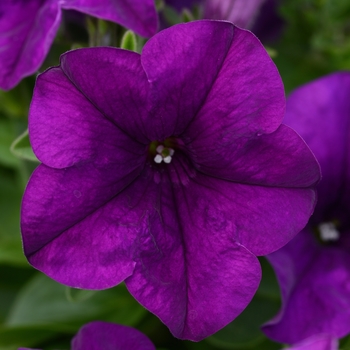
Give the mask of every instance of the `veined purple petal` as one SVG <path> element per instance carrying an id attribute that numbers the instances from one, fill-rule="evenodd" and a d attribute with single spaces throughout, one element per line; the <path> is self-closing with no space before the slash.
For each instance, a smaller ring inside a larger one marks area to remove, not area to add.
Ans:
<path id="1" fill-rule="evenodd" d="M 309 338 L 289 348 L 284 349 L 286 350 L 338 350 L 338 339 L 334 338 L 327 334 L 321 334 Z"/>
<path id="2" fill-rule="evenodd" d="M 125 133 L 95 106 L 83 92 L 79 91 L 59 67 L 54 67 L 39 76 L 35 88 L 33 101 L 30 108 L 29 123 L 30 140 L 35 154 L 46 165 L 57 168 L 64 168 L 76 164 L 81 165 L 87 162 L 94 162 L 100 165 L 117 162 L 123 174 L 128 173 L 130 168 L 134 169 L 141 164 L 147 147 Z M 116 99 L 122 100 L 126 94 L 120 93 Z"/>
<path id="3" fill-rule="evenodd" d="M 319 333 L 326 333 L 338 338 L 342 337 L 350 332 L 350 314 L 348 306 L 350 302 L 350 253 L 340 247 L 332 246 L 323 247 L 315 243 L 310 230 L 304 230 L 282 249 L 267 256 L 275 271 L 281 288 L 283 302 L 283 306 L 278 315 L 263 327 L 264 332 L 274 340 L 293 344 Z"/>
<path id="4" fill-rule="evenodd" d="M 244 137 L 237 140 L 234 132 L 225 134 L 223 126 L 215 143 L 211 134 L 208 135 L 209 140 L 200 135 L 193 139 L 187 144 L 197 169 L 206 174 L 236 182 L 255 185 L 293 188 L 301 188 L 316 185 L 319 180 L 319 167 L 315 158 L 308 147 L 296 133 L 295 131 L 282 124 L 275 132 L 258 136 Z M 210 153 L 207 145 L 213 143 Z M 300 172 L 300 166 L 305 170 Z M 219 128 L 219 125 L 213 126 Z M 219 120 L 216 124 L 220 124 Z"/>
<path id="5" fill-rule="evenodd" d="M 148 337 L 136 329 L 122 325 L 98 321 L 94 321 L 83 326 L 72 340 L 71 347 L 72 350 L 155 350 L 155 346 L 151 342 Z"/>
<path id="6" fill-rule="evenodd" d="M 148 112 L 149 83 L 141 64 L 140 55 L 136 53 L 124 50 L 108 47 L 104 48 L 82 49 L 68 52 L 61 56 L 61 68 L 74 85 L 74 88 L 83 91 L 84 96 L 90 101 L 106 116 L 122 130 L 136 141 L 146 144 L 153 140 L 151 137 L 150 126 L 151 121 Z M 91 81 L 91 71 L 94 71 L 94 79 Z M 115 132 L 112 128 L 110 132 Z"/>
<path id="7" fill-rule="evenodd" d="M 67 9 L 71 9 L 88 14 L 89 15 L 118 23 L 134 31 L 138 34 L 145 37 L 150 37 L 155 34 L 156 34 L 158 26 L 158 19 L 154 1 L 152 0 L 71 0 L 62 0 L 61 3 L 62 8 Z"/>
<path id="8" fill-rule="evenodd" d="M 231 23 L 212 21 L 198 21 L 174 26 L 158 34 L 149 40 L 143 48 L 141 61 L 150 85 L 150 96 L 151 108 L 150 112 L 153 116 L 149 124 L 149 128 L 153 133 L 151 138 L 161 140 L 171 136 L 176 136 L 183 132 L 190 120 L 194 118 L 198 111 L 205 102 L 207 96 L 225 60 L 226 54 L 230 47 L 234 33 L 234 27 Z"/>
<path id="9" fill-rule="evenodd" d="M 285 110 L 285 101 L 283 84 L 275 66 L 261 44 L 252 33 L 235 27 L 232 42 L 226 57 L 206 98 L 196 116 L 188 126 L 181 137 L 187 142 L 192 142 L 194 147 L 201 147 L 200 140 L 206 140 L 209 148 L 221 147 L 222 143 L 234 147 L 236 142 L 239 144 L 253 137 L 273 132 L 280 126 Z M 229 22 L 218 22 L 228 26 Z"/>
<path id="10" fill-rule="evenodd" d="M 100 289 L 114 286 L 122 281 L 132 273 L 134 267 L 132 242 L 136 239 L 132 232 L 119 223 L 120 219 L 114 197 L 139 175 L 140 170 L 126 167 L 121 171 L 118 162 L 102 166 L 88 163 L 82 166 L 76 166 L 65 169 L 54 169 L 42 165 L 34 172 L 28 185 L 22 203 L 22 228 L 24 250 L 29 262 L 35 267 L 59 282 L 75 287 L 91 289 Z"/>
<path id="11" fill-rule="evenodd" d="M 231 229 L 234 221 L 224 222 L 223 214 L 217 209 L 218 221 L 213 212 L 214 207 L 208 206 L 208 201 L 213 199 L 206 194 L 197 195 L 205 188 L 191 181 L 186 187 L 174 184 L 166 174 L 160 175 L 160 184 L 155 183 L 152 172 L 138 180 L 117 198 L 122 202 L 131 197 L 132 212 L 123 214 L 126 222 L 131 221 L 128 217 L 136 211 L 143 220 L 134 229 L 138 231 L 138 254 L 135 258 L 136 264 L 134 274 L 124 281 L 132 295 L 146 308 L 157 315 L 169 328 L 176 337 L 198 341 L 212 334 L 233 320 L 247 305 L 257 289 L 261 276 L 259 263 L 255 256 L 237 241 Z"/>
<path id="12" fill-rule="evenodd" d="M 61 14 L 58 1 L 54 0 L 9 0 L 0 2 L 0 64 L 1 68 L 0 81 L 0 88 L 7 90 L 13 88 L 24 77 L 35 73 L 42 63 L 54 39 L 55 35 L 60 23 Z"/>

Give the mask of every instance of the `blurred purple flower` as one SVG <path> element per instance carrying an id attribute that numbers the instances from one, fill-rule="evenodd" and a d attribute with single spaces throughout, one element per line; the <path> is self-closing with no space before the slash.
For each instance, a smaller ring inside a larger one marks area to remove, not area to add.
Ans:
<path id="1" fill-rule="evenodd" d="M 167 4 L 173 7 L 180 12 L 183 8 L 191 9 L 196 5 L 201 5 L 204 19 L 227 20 L 232 22 L 239 27 L 251 30 L 256 35 L 264 42 L 276 40 L 281 33 L 283 25 L 283 21 L 276 11 L 281 0 L 166 0 Z"/>
<path id="2" fill-rule="evenodd" d="M 319 201 L 307 227 L 284 248 L 268 256 L 269 260 L 274 268 L 281 288 L 283 304 L 278 315 L 264 326 L 264 332 L 273 339 L 292 344 L 319 333 L 327 333 L 337 338 L 343 337 L 350 332 L 350 167 L 350 101 L 349 97 L 350 85 L 350 72 L 341 72 L 324 77 L 299 88 L 292 93 L 288 99 L 286 116 L 284 122 L 296 129 L 310 146 L 320 163 L 323 176 L 318 189 Z M 316 240 L 315 233 L 319 235 L 322 245 Z"/>
<path id="3" fill-rule="evenodd" d="M 127 326 L 110 323 L 99 321 L 94 321 L 83 326 L 72 340 L 71 345 L 71 350 L 147 350 L 155 350 L 155 347 L 146 335 L 135 329 Z M 17 350 L 31 350 L 26 348 L 20 348 Z"/>
<path id="4" fill-rule="evenodd" d="M 54 39 L 61 21 L 61 9 L 67 9 L 76 10 L 83 13 L 118 23 L 133 30 L 138 34 L 148 37 L 156 33 L 157 29 L 157 15 L 153 0 L 101 0 L 97 2 L 93 0 L 8 0 L 0 2 L 0 65 L 1 69 L 0 78 L 0 88 L 7 90 L 12 88 L 19 83 L 21 79 L 36 72 L 43 62 Z"/>
<path id="5" fill-rule="evenodd" d="M 289 348 L 284 348 L 284 350 L 338 350 L 338 340 L 326 334 L 321 334 L 309 338 Z"/>
<path id="6" fill-rule="evenodd" d="M 160 318 L 176 337 L 199 340 L 215 332 L 234 319 L 247 305 L 258 287 L 261 271 L 256 255 L 265 255 L 283 246 L 306 225 L 315 205 L 315 185 L 319 179 L 318 163 L 302 139 L 291 128 L 280 124 L 286 107 L 282 82 L 275 66 L 258 40 L 249 32 L 222 21 L 199 21 L 172 27 L 159 33 L 147 42 L 141 54 L 112 48 L 96 48 L 71 51 L 61 56 L 61 66 L 49 69 L 38 77 L 30 110 L 29 131 L 34 152 L 43 163 L 33 174 L 27 187 L 22 204 L 22 230 L 25 254 L 32 265 L 61 283 L 80 288 L 101 289 L 114 286 L 124 280 L 129 291 L 141 304 Z"/>

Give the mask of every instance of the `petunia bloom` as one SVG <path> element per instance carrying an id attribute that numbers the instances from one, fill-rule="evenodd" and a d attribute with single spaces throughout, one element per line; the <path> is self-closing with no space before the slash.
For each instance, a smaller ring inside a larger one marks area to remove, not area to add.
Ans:
<path id="1" fill-rule="evenodd" d="M 315 186 L 319 179 L 319 167 L 314 157 L 302 139 L 290 128 L 281 124 L 285 109 L 284 90 L 278 71 L 259 41 L 249 32 L 238 28 L 228 22 L 207 20 L 178 25 L 158 33 L 147 42 L 141 54 L 113 48 L 95 48 L 72 51 L 61 56 L 61 64 L 38 76 L 30 109 L 29 130 L 33 150 L 42 163 L 32 175 L 23 198 L 21 223 L 25 255 L 31 264 L 59 282 L 77 288 L 98 289 L 112 287 L 125 280 L 128 290 L 143 306 L 158 316 L 176 337 L 199 340 L 215 332 L 233 320 L 249 303 L 259 284 L 261 271 L 256 255 L 265 255 L 283 246 L 305 226 L 315 206 Z"/>
<path id="2" fill-rule="evenodd" d="M 153 0 L 67 0 L 7 0 L 0 2 L 0 88 L 7 90 L 12 88 L 19 83 L 21 79 L 34 73 L 39 69 L 45 58 L 54 39 L 60 23 L 62 9 L 72 9 L 93 16 L 118 23 L 131 29 L 142 36 L 149 37 L 157 32 L 157 14 Z"/>
<path id="3" fill-rule="evenodd" d="M 319 79 L 297 89 L 288 98 L 285 122 L 299 132 L 313 151 L 321 166 L 323 177 L 318 187 L 319 199 L 315 212 L 306 228 L 286 246 L 268 257 L 276 273 L 281 289 L 283 304 L 279 314 L 264 327 L 264 332 L 270 337 L 278 341 L 293 344 L 311 336 L 321 333 L 327 333 L 338 339 L 350 333 L 350 182 L 350 102 L 349 98 L 350 82 L 350 72 L 340 72 Z"/>
<path id="4" fill-rule="evenodd" d="M 338 340 L 326 334 L 320 334 L 306 339 L 290 348 L 285 348 L 285 350 L 338 350 Z"/>
<path id="5" fill-rule="evenodd" d="M 147 350 L 155 350 L 155 347 L 146 335 L 135 329 L 127 326 L 99 321 L 94 321 L 83 326 L 72 340 L 71 345 L 71 350 Z M 26 348 L 20 348 L 17 350 L 31 350 Z"/>

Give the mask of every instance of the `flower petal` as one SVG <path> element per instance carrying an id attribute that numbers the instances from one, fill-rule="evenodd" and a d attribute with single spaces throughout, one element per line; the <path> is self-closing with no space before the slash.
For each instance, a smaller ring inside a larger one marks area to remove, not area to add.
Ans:
<path id="1" fill-rule="evenodd" d="M 143 48 L 141 60 L 149 81 L 151 88 L 150 94 L 152 119 L 150 121 L 150 129 L 154 132 L 152 139 L 162 140 L 170 136 L 175 136 L 182 132 L 189 122 L 196 114 L 203 103 L 224 61 L 234 34 L 234 27 L 231 23 L 215 21 L 197 21 L 184 24 L 180 24 L 160 32 L 149 40 Z"/>
<path id="2" fill-rule="evenodd" d="M 344 184 L 350 183 L 350 171 L 346 168 L 350 161 L 349 155 L 350 103 L 348 91 L 350 90 L 350 72 L 339 72 L 320 78 L 297 89 L 288 97 L 286 116 L 284 122 L 292 127 L 303 137 L 314 153 L 320 164 L 322 172 L 322 181 L 318 187 L 319 199 L 313 220 L 318 223 L 326 219 L 329 214 L 329 204 L 338 201 L 340 197 L 345 197 L 344 210 L 347 206 L 347 212 L 344 216 L 348 216 L 350 187 Z"/>
<path id="3" fill-rule="evenodd" d="M 118 226 L 118 209 L 114 204 L 114 196 L 137 177 L 142 166 L 136 166 L 132 167 L 124 166 L 120 170 L 120 164 L 116 163 L 101 166 L 89 163 L 82 166 L 76 166 L 65 169 L 53 169 L 41 164 L 33 174 L 25 192 L 22 204 L 21 227 L 25 254 L 32 265 L 59 282 L 75 287 L 98 289 L 110 287 L 119 283 L 132 273 L 134 266 L 132 258 L 132 248 L 133 236 L 122 227 Z"/>
<path id="4" fill-rule="evenodd" d="M 226 179 L 240 183 L 279 187 L 306 187 L 315 186 L 318 182 L 320 178 L 320 172 L 318 163 L 310 150 L 303 140 L 291 129 L 285 125 L 281 125 L 274 133 L 257 136 L 253 136 L 249 138 L 231 141 L 229 135 L 218 134 L 217 142 L 208 150 L 208 144 L 211 144 L 210 140 L 200 137 L 196 139 L 188 144 L 196 168 L 202 172 L 216 177 Z"/>
<path id="5" fill-rule="evenodd" d="M 88 14 L 89 15 L 118 23 L 134 31 L 138 34 L 145 37 L 149 37 L 157 33 L 158 19 L 155 5 L 153 0 L 98 0 L 100 1 L 92 0 L 63 0 L 61 6 L 65 9 L 71 9 Z"/>
<path id="6" fill-rule="evenodd" d="M 0 64 L 1 68 L 0 81 L 0 88 L 8 90 L 18 84 L 21 79 L 36 72 L 42 63 L 53 41 L 60 23 L 61 16 L 61 12 L 57 1 L 51 1 L 33 0 L 29 1 L 23 0 L 11 0 L 9 1 L 1 1 L 0 6 Z"/>
<path id="7" fill-rule="evenodd" d="M 79 91 L 65 75 L 59 67 L 55 67 L 46 71 L 38 77 L 30 109 L 29 122 L 29 130 L 31 143 L 35 154 L 46 165 L 57 168 L 63 168 L 90 161 L 100 165 L 115 162 L 120 162 L 120 172 L 128 173 L 130 168 L 137 168 L 145 157 L 146 147 L 127 135 L 105 116 Z"/>
<path id="8" fill-rule="evenodd" d="M 140 55 L 136 53 L 119 49 L 107 47 L 101 48 L 93 48 L 76 50 L 68 52 L 61 56 L 61 68 L 77 89 L 78 89 L 105 115 L 122 130 L 131 135 L 140 142 L 148 143 L 153 140 L 148 138 L 148 132 L 149 126 L 147 102 L 148 97 L 149 85 L 147 78 L 141 64 Z M 93 79 L 90 72 L 94 72 Z"/>
<path id="9" fill-rule="evenodd" d="M 252 0 L 248 1 L 244 0 L 206 0 L 204 7 L 204 18 L 207 18 L 221 20 L 228 20 L 238 26 L 238 27 L 247 28 L 251 27 L 258 13 L 260 8 L 265 1 L 266 0 Z"/>
<path id="10" fill-rule="evenodd" d="M 338 339 L 334 338 L 327 334 L 320 334 L 306 339 L 299 343 L 294 345 L 293 347 L 287 348 L 284 350 L 338 350 Z"/>
<path id="11" fill-rule="evenodd" d="M 148 338 L 148 337 L 136 329 L 122 325 L 98 321 L 94 321 L 83 326 L 72 340 L 72 350 L 127 350 L 155 350 L 156 348 Z"/>
<path id="12" fill-rule="evenodd" d="M 267 257 L 275 270 L 282 291 L 283 307 L 277 316 L 266 324 L 263 329 L 266 335 L 279 342 L 296 343 L 319 333 L 327 333 L 336 338 L 341 338 L 350 332 L 350 314 L 349 310 L 350 300 L 350 255 L 348 251 L 334 246 L 321 247 L 314 242 L 310 231 L 304 230 L 285 247 Z"/>
<path id="13" fill-rule="evenodd" d="M 257 136 L 275 131 L 280 125 L 284 115 L 285 107 L 285 101 L 283 84 L 276 67 L 259 41 L 252 33 L 235 27 L 233 39 L 229 50 L 203 105 L 182 136 L 186 143 L 198 139 L 205 140 L 209 148 L 221 147 L 222 143 L 235 147 L 235 143 Z"/>
<path id="14" fill-rule="evenodd" d="M 140 245 L 141 249 L 133 275 L 126 279 L 125 283 L 130 292 L 142 305 L 155 314 L 167 325 L 174 336 L 184 339 L 198 341 L 214 333 L 238 316 L 248 304 L 256 291 L 261 277 L 260 265 L 256 257 L 241 245 L 236 243 L 230 232 L 216 232 L 204 226 L 200 216 L 192 215 L 185 203 L 181 201 L 183 194 L 179 196 L 173 193 L 177 191 L 184 192 L 181 188 L 175 189 L 168 183 L 154 188 L 153 198 L 146 197 L 149 201 L 148 227 L 141 237 Z"/>

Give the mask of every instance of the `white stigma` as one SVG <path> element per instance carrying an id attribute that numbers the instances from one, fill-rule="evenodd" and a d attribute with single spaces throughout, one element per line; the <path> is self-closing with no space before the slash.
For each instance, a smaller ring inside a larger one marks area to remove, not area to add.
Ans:
<path id="1" fill-rule="evenodd" d="M 320 237 L 321 239 L 326 242 L 329 241 L 336 241 L 340 238 L 340 234 L 338 230 L 336 228 L 335 224 L 331 222 L 324 222 L 326 223 L 322 223 L 319 225 Z"/>
<path id="2" fill-rule="evenodd" d="M 156 149 L 156 150 L 158 154 L 154 157 L 154 161 L 159 164 L 163 161 L 168 164 L 171 162 L 173 156 L 175 151 L 171 148 L 166 148 L 162 145 L 158 145 Z"/>

